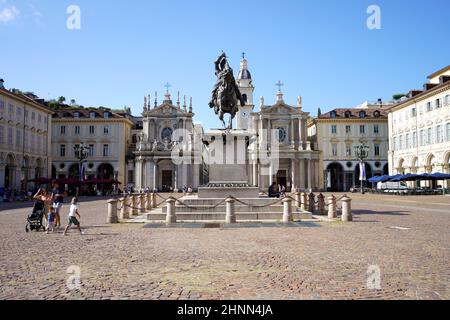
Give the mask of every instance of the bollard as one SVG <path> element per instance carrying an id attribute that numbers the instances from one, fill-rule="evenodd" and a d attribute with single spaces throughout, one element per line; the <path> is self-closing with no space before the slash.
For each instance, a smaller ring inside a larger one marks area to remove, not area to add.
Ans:
<path id="1" fill-rule="evenodd" d="M 166 218 L 166 224 L 172 224 L 177 222 L 175 204 L 176 200 L 174 198 L 170 198 L 166 200 L 167 213 Z"/>
<path id="2" fill-rule="evenodd" d="M 107 201 L 108 205 L 108 214 L 107 223 L 112 223 L 110 224 L 117 223 L 118 223 L 117 209 L 117 205 L 118 201 L 115 199 L 111 199 Z"/>
<path id="3" fill-rule="evenodd" d="M 344 198 L 342 200 L 342 217 L 341 217 L 343 222 L 349 222 L 353 221 L 352 214 L 351 206 L 351 202 L 352 200 L 346 196 L 344 196 Z"/>
<path id="4" fill-rule="evenodd" d="M 141 194 L 139 197 L 140 201 L 139 209 L 140 213 L 145 213 L 146 211 L 146 198 L 145 194 Z"/>
<path id="5" fill-rule="evenodd" d="M 236 223 L 235 206 L 235 201 L 233 198 L 230 198 L 226 199 L 226 212 L 225 223 L 228 224 L 234 224 Z"/>
<path id="6" fill-rule="evenodd" d="M 300 208 L 301 206 L 301 193 L 297 191 L 294 196 L 295 196 L 295 206 Z"/>
<path id="7" fill-rule="evenodd" d="M 320 193 L 317 198 L 318 200 L 318 214 L 321 215 L 325 215 L 325 198 L 323 194 L 321 193 Z"/>
<path id="8" fill-rule="evenodd" d="M 282 221 L 286 224 L 291 222 L 293 221 L 292 208 L 292 200 L 288 198 L 286 198 L 282 200 L 283 206 L 283 217 Z"/>
<path id="9" fill-rule="evenodd" d="M 307 202 L 308 202 L 307 198 L 307 194 L 304 192 L 302 193 L 301 194 L 301 210 L 303 211 L 307 211 Z"/>
<path id="10" fill-rule="evenodd" d="M 127 197 L 122 197 L 124 198 L 120 198 L 119 200 L 121 204 L 120 214 L 120 218 L 121 220 L 130 218 L 129 217 L 128 214 L 127 201 Z"/>
<path id="11" fill-rule="evenodd" d="M 152 208 L 157 208 L 156 195 L 156 193 L 152 193 Z"/>
<path id="12" fill-rule="evenodd" d="M 131 198 L 131 215 L 133 216 L 137 216 L 139 214 L 138 205 L 138 199 L 139 201 L 138 195 L 132 195 Z"/>
<path id="13" fill-rule="evenodd" d="M 328 197 L 328 218 L 333 219 L 337 218 L 337 211 L 336 198 L 333 194 L 332 196 Z"/>
<path id="14" fill-rule="evenodd" d="M 310 192 L 308 195 L 308 211 L 312 213 L 316 212 L 315 211 L 315 197 L 314 193 Z"/>
<path id="15" fill-rule="evenodd" d="M 152 205 L 151 201 L 152 203 L 151 193 L 147 193 L 146 196 L 146 210 L 149 211 L 152 209 Z"/>

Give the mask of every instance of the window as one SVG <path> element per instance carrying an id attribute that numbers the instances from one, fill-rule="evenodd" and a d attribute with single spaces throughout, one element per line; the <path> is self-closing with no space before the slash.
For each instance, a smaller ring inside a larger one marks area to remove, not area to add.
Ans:
<path id="1" fill-rule="evenodd" d="M 410 134 L 406 134 L 405 143 L 405 148 L 408 149 L 410 148 Z"/>
<path id="2" fill-rule="evenodd" d="M 109 146 L 108 144 L 104 144 L 103 147 L 103 157 L 108 157 L 109 155 Z"/>
<path id="3" fill-rule="evenodd" d="M 24 135 L 24 148 L 28 150 L 28 134 L 25 130 Z"/>
<path id="4" fill-rule="evenodd" d="M 5 102 L 2 100 L 0 100 L 0 112 L 4 112 L 5 108 Z"/>
<path id="5" fill-rule="evenodd" d="M 351 157 L 352 155 L 352 146 L 348 144 L 347 146 L 346 144 L 346 155 L 347 157 Z"/>
<path id="6" fill-rule="evenodd" d="M 29 112 L 27 111 L 29 110 L 25 110 L 24 115 L 25 119 L 28 119 Z"/>
<path id="7" fill-rule="evenodd" d="M 333 157 L 337 157 L 338 153 L 337 148 L 337 144 L 332 144 L 332 155 Z"/>
<path id="8" fill-rule="evenodd" d="M 365 111 L 361 111 L 360 113 L 359 111 L 359 118 L 363 118 L 362 119 L 366 117 L 366 112 Z"/>
<path id="9" fill-rule="evenodd" d="M 89 147 L 89 157 L 92 157 L 90 158 L 94 157 L 94 149 L 95 151 L 94 146 L 95 148 L 94 144 L 90 144 Z"/>
<path id="10" fill-rule="evenodd" d="M 428 128 L 427 133 L 427 144 L 432 144 L 432 129 L 430 128 Z"/>
<path id="11" fill-rule="evenodd" d="M 21 132 L 20 130 L 16 130 L 16 147 L 20 147 L 21 145 Z"/>
<path id="12" fill-rule="evenodd" d="M 375 144 L 374 147 L 374 155 L 377 157 L 381 156 L 380 155 L 380 148 L 379 144 Z"/>
<path id="13" fill-rule="evenodd" d="M 379 134 L 379 125 L 375 124 L 377 125 L 374 125 L 374 133 L 375 135 Z"/>
<path id="14" fill-rule="evenodd" d="M 166 128 L 162 130 L 161 137 L 163 141 L 168 140 L 166 141 L 171 141 L 172 135 L 173 132 L 171 128 Z"/>
<path id="15" fill-rule="evenodd" d="M 75 112 L 74 114 L 74 118 L 77 119 L 81 118 L 80 117 L 80 113 L 79 112 Z"/>
<path id="16" fill-rule="evenodd" d="M 60 157 L 65 157 L 66 155 L 66 146 L 63 144 L 61 144 L 60 147 Z"/>
<path id="17" fill-rule="evenodd" d="M 447 135 L 446 133 L 447 139 L 447 141 L 450 141 L 450 123 L 447 123 L 446 127 Z"/>
<path id="18" fill-rule="evenodd" d="M 32 116 L 31 117 L 32 121 L 35 121 L 36 116 L 35 112 L 32 112 Z"/>
<path id="19" fill-rule="evenodd" d="M 42 117 L 39 113 L 38 118 L 38 123 L 41 123 L 42 121 Z"/>
<path id="20" fill-rule="evenodd" d="M 374 117 L 376 118 L 380 118 L 380 114 L 381 115 L 379 111 L 375 111 L 374 113 Z"/>
<path id="21" fill-rule="evenodd" d="M 432 106 L 431 102 L 428 102 L 427 105 L 426 109 L 428 113 L 429 112 L 432 111 Z"/>
<path id="22" fill-rule="evenodd" d="M 417 132 L 413 132 L 412 139 L 413 139 L 412 142 L 412 147 L 415 148 L 417 147 Z"/>
<path id="23" fill-rule="evenodd" d="M 440 126 L 439 124 L 436 128 L 436 143 L 440 143 L 444 141 L 443 136 L 443 132 L 441 124 Z"/>
<path id="24" fill-rule="evenodd" d="M 94 112 L 90 112 L 90 118 L 93 118 L 91 119 L 96 118 L 96 113 Z"/>
<path id="25" fill-rule="evenodd" d="M 351 112 L 350 111 L 346 111 L 345 114 L 345 118 L 351 118 Z"/>
<path id="26" fill-rule="evenodd" d="M 416 108 L 412 108 L 411 111 L 411 117 L 413 118 L 417 116 L 417 112 Z"/>
<path id="27" fill-rule="evenodd" d="M 66 126 L 61 126 L 60 129 L 60 133 L 61 135 L 65 135 L 66 131 Z"/>
<path id="28" fill-rule="evenodd" d="M 436 99 L 435 104 L 436 108 L 440 108 L 441 106 L 441 99 Z"/>
<path id="29" fill-rule="evenodd" d="M 346 127 L 346 134 L 351 134 L 351 127 L 352 126 L 348 125 Z"/>
<path id="30" fill-rule="evenodd" d="M 360 125 L 360 134 L 365 134 L 365 125 Z"/>
<path id="31" fill-rule="evenodd" d="M 89 134 L 93 135 L 94 133 L 95 135 L 95 126 L 89 126 Z"/>
<path id="32" fill-rule="evenodd" d="M 420 131 L 419 140 L 419 144 L 420 146 L 424 146 L 425 144 L 425 134 L 424 130 L 422 130 Z"/>
<path id="33" fill-rule="evenodd" d="M 79 144 L 75 144 L 73 149 L 74 151 L 74 156 L 77 158 L 79 158 L 80 152 L 79 153 L 80 146 Z"/>
<path id="34" fill-rule="evenodd" d="M 332 125 L 331 128 L 331 133 L 333 134 L 337 134 L 337 126 L 336 125 Z"/>
<path id="35" fill-rule="evenodd" d="M 75 126 L 75 130 L 73 131 L 75 131 L 75 135 L 79 135 L 80 133 L 80 126 Z"/>
<path id="36" fill-rule="evenodd" d="M 0 126 L 0 144 L 3 144 L 4 142 L 4 127 L 2 126 Z"/>
<path id="37" fill-rule="evenodd" d="M 16 110 L 16 113 L 17 121 L 21 121 L 22 119 L 22 109 L 18 107 Z"/>
<path id="38" fill-rule="evenodd" d="M 402 150 L 403 148 L 403 135 L 399 136 L 399 150 Z"/>
<path id="39" fill-rule="evenodd" d="M 8 128 L 8 145 L 11 146 L 13 145 L 13 130 L 12 128 Z"/>
<path id="40" fill-rule="evenodd" d="M 396 141 L 398 141 L 397 137 L 394 137 L 393 142 L 393 150 L 397 150 L 398 142 Z"/>
<path id="41" fill-rule="evenodd" d="M 333 111 L 330 113 L 330 117 L 334 119 L 335 119 L 337 115 L 336 112 L 337 111 Z"/>
<path id="42" fill-rule="evenodd" d="M 450 95 L 446 95 L 444 99 L 444 105 L 449 105 L 450 103 Z M 0 103 L 1 105 L 1 100 Z"/>
<path id="43" fill-rule="evenodd" d="M 14 112 L 14 106 L 11 104 L 9 104 L 8 107 L 8 112 L 10 116 L 13 116 Z"/>
<path id="44" fill-rule="evenodd" d="M 104 135 L 109 135 L 109 126 L 104 126 Z"/>
<path id="45" fill-rule="evenodd" d="M 108 113 L 110 112 L 104 112 L 104 114 L 103 114 L 105 119 L 108 119 L 110 114 Z"/>
<path id="46" fill-rule="evenodd" d="M 278 141 L 281 143 L 286 142 L 287 137 L 287 133 L 285 128 L 279 127 L 278 129 L 277 127 L 278 133 Z M 170 139 L 170 138 L 171 137 L 167 138 Z"/>

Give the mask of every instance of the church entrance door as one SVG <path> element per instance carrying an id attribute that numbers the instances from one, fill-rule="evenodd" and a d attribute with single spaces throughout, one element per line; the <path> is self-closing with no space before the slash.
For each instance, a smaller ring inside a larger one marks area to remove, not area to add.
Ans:
<path id="1" fill-rule="evenodd" d="M 277 175 L 277 184 L 280 185 L 281 185 L 287 188 L 287 171 L 285 170 L 280 170 Z"/>
<path id="2" fill-rule="evenodd" d="M 172 186 L 172 171 L 170 170 L 163 170 L 162 173 L 162 188 L 163 192 L 168 192 Z"/>

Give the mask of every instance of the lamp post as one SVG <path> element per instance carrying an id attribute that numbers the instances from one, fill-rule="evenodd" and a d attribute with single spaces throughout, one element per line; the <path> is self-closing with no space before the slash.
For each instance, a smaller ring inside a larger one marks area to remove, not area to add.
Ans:
<path id="1" fill-rule="evenodd" d="M 82 170 L 83 161 L 84 163 L 88 157 L 89 151 L 89 147 L 85 146 L 83 142 L 81 145 L 75 145 L 74 148 L 75 156 L 79 162 L 79 186 L 77 189 L 77 195 L 76 193 L 77 198 L 79 197 L 83 179 Z"/>
<path id="2" fill-rule="evenodd" d="M 369 154 L 369 147 L 364 144 L 361 145 L 353 147 L 355 148 L 355 155 L 360 164 L 360 172 L 361 190 L 361 194 L 365 194 L 364 190 L 365 170 L 365 165 L 364 160 L 368 158 Z"/>

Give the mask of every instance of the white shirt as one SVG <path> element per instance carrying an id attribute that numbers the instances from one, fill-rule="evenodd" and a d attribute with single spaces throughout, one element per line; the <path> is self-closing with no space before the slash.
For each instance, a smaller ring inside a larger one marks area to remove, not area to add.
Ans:
<path id="1" fill-rule="evenodd" d="M 78 208 L 78 205 L 74 204 L 71 204 L 69 212 L 69 217 L 76 217 L 76 212 Z"/>

